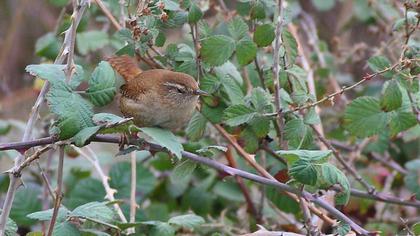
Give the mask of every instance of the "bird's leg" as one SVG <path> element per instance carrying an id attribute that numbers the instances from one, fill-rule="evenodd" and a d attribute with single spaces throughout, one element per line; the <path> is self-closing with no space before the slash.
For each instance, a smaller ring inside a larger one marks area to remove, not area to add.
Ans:
<path id="1" fill-rule="evenodd" d="M 119 151 L 120 151 L 124 150 L 125 145 L 130 143 L 129 140 L 129 138 L 127 134 L 126 133 L 122 133 L 120 136 L 119 145 Z"/>

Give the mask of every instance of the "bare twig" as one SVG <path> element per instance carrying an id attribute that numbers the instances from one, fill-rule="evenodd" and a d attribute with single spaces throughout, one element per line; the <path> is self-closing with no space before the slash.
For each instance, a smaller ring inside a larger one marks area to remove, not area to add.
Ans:
<path id="1" fill-rule="evenodd" d="M 400 173 L 405 175 L 408 174 L 408 171 L 403 167 L 393 160 L 392 159 L 390 156 L 383 157 L 379 154 L 374 152 L 367 154 L 374 159 L 380 162 L 384 165 Z"/>
<path id="2" fill-rule="evenodd" d="M 103 185 L 106 193 L 106 197 L 109 201 L 114 202 L 115 200 L 114 195 L 115 191 L 116 190 L 111 188 L 108 182 L 109 177 L 105 175 L 105 174 L 102 168 L 99 163 L 99 161 L 95 153 L 88 147 L 85 148 L 89 151 L 90 155 L 89 155 L 79 148 L 75 146 L 72 146 L 78 153 L 84 157 L 92 164 L 99 175 Z M 120 219 L 123 223 L 127 223 L 127 220 L 122 211 L 120 207 L 117 203 L 114 203 L 113 205 Z"/>
<path id="3" fill-rule="evenodd" d="M 300 201 L 299 200 L 300 206 L 300 207 L 302 210 L 304 221 L 305 226 L 307 229 L 308 235 L 315 236 L 321 235 L 320 234 L 319 229 L 317 229 L 317 227 L 312 224 L 311 220 L 311 216 L 310 211 L 307 204 L 308 204 L 307 202 L 302 199 L 302 197 L 299 197 Z"/>
<path id="4" fill-rule="evenodd" d="M 53 212 L 51 220 L 49 225 L 48 230 L 47 236 L 51 236 L 52 235 L 57 218 L 59 210 L 63 196 L 62 192 L 63 182 L 63 175 L 64 155 L 64 146 L 60 146 L 59 149 L 59 158 L 57 176 L 57 186 L 55 192 L 55 199 Z"/>
<path id="5" fill-rule="evenodd" d="M 201 77 L 204 75 L 203 69 L 201 63 L 200 50 L 199 41 L 198 43 L 199 37 L 197 27 L 197 25 L 195 24 L 190 24 L 190 26 L 191 34 L 194 46 L 196 57 L 197 75 L 197 81 L 199 82 Z"/>
<path id="6" fill-rule="evenodd" d="M 263 72 L 259 64 L 258 60 L 258 56 L 256 56 L 256 58 L 254 60 L 255 67 L 258 74 L 259 80 L 260 78 L 261 87 L 264 89 L 266 89 L 265 82 L 265 80 Z"/>
<path id="7" fill-rule="evenodd" d="M 239 186 L 242 192 L 247 203 L 247 207 L 249 212 L 252 216 L 256 218 L 257 222 L 260 223 L 261 219 L 258 218 L 258 214 L 257 213 L 256 208 L 251 198 L 251 196 L 248 189 L 243 181 L 244 180 L 237 176 L 235 176 L 235 179 Z M 230 167 L 237 168 L 236 160 L 235 159 L 232 152 L 232 147 L 233 146 L 229 145 L 225 155 Z"/>
<path id="8" fill-rule="evenodd" d="M 319 140 L 326 145 L 328 149 L 332 151 L 334 156 L 347 171 L 370 193 L 374 193 L 376 191 L 374 187 L 361 177 L 359 173 L 348 163 L 344 159 L 341 155 L 341 153 L 323 136 L 311 125 L 311 126 Z"/>
<path id="9" fill-rule="evenodd" d="M 132 151 L 130 155 L 131 163 L 131 182 L 130 201 L 130 223 L 135 223 L 136 211 L 138 207 L 138 206 L 136 202 L 136 189 L 137 183 L 136 185 L 137 175 L 137 171 L 136 164 L 137 166 L 136 159 L 136 151 Z M 131 230 L 127 233 L 130 233 L 134 234 L 135 232 L 135 228 L 134 227 L 129 229 Z"/>
<path id="10" fill-rule="evenodd" d="M 118 31 L 122 29 L 122 26 L 120 24 L 112 14 L 103 3 L 101 0 L 94 0 L 95 2 L 108 19 L 110 20 L 112 24 Z"/>
<path id="11" fill-rule="evenodd" d="M 285 149 L 285 145 L 283 141 L 284 137 L 283 126 L 284 123 L 283 118 L 283 114 L 281 110 L 280 93 L 280 89 L 281 89 L 279 81 L 279 58 L 280 46 L 282 43 L 282 38 L 281 36 L 284 19 L 283 18 L 283 14 L 284 10 L 283 5 L 283 0 L 278 0 L 277 13 L 278 14 L 275 32 L 275 39 L 273 57 L 273 73 L 274 95 L 274 100 L 275 104 L 276 114 L 278 114 L 276 122 L 277 122 L 276 128 L 279 138 L 279 142 L 281 147 Z"/>

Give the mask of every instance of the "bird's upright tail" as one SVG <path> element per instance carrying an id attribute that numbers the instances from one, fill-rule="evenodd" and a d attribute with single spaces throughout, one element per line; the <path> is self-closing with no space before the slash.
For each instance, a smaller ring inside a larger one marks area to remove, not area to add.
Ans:
<path id="1" fill-rule="evenodd" d="M 123 78 L 126 82 L 138 76 L 142 71 L 137 65 L 133 58 L 127 55 L 122 55 L 124 56 L 118 56 L 112 57 L 108 59 L 107 60 L 115 71 L 117 71 Z"/>

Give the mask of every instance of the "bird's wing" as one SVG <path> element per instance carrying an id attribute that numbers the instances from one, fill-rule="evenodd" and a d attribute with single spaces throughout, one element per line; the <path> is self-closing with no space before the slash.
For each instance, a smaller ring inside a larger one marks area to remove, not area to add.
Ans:
<path id="1" fill-rule="evenodd" d="M 112 57 L 106 60 L 111 64 L 111 65 L 115 71 L 117 71 L 123 78 L 126 82 L 130 81 L 138 76 L 142 73 L 142 70 L 140 69 L 132 58 L 126 55 L 122 55 L 124 56 L 120 56 Z"/>

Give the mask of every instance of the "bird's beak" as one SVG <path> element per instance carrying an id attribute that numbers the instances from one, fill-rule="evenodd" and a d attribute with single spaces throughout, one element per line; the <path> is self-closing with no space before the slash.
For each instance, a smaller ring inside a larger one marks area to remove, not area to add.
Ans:
<path id="1" fill-rule="evenodd" d="M 198 89 L 194 91 L 194 95 L 207 96 L 209 96 L 209 93 L 205 91 Z"/>

